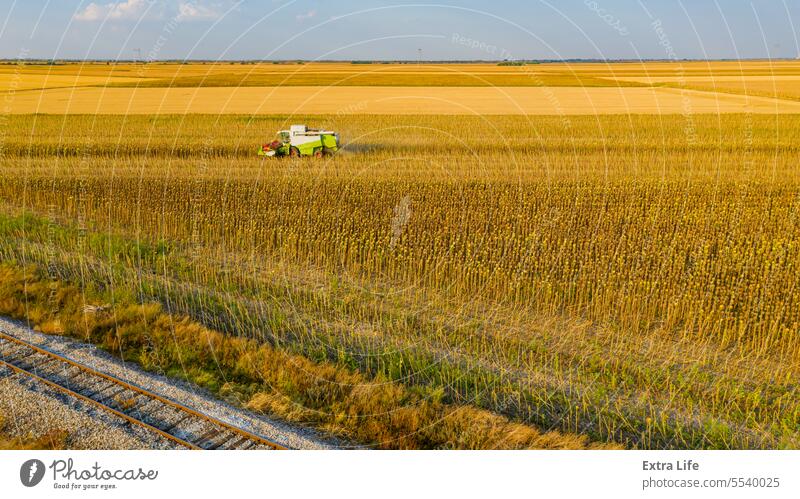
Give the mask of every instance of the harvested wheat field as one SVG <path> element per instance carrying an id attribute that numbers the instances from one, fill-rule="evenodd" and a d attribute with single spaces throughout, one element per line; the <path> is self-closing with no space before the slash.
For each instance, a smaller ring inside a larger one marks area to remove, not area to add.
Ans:
<path id="1" fill-rule="evenodd" d="M 57 114 L 354 114 L 515 115 L 650 114 L 756 113 L 761 114 L 800 113 L 800 103 L 772 98 L 665 88 L 535 87 L 311 87 L 290 86 L 286 87 L 158 88 L 90 88 L 58 89 L 21 93 L 14 96 L 9 105 L 10 112 L 16 114 L 38 113 Z"/>
<path id="2" fill-rule="evenodd" d="M 800 80 L 800 65 L 793 62 L 748 62 L 744 63 L 558 64 L 507 66 L 484 64 L 353 64 L 331 63 L 299 64 L 174 64 L 114 65 L 96 64 L 44 66 L 0 65 L 0 83 L 6 88 L 6 112 L 14 114 L 40 113 L 51 114 L 403 114 L 487 115 L 676 114 L 732 113 L 780 114 L 800 112 L 795 86 Z"/>

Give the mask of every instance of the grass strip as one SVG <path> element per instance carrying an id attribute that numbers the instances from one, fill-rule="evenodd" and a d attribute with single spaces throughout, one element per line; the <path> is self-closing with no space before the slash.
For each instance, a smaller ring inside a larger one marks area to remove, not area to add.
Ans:
<path id="1" fill-rule="evenodd" d="M 608 448 L 615 445 L 590 442 L 586 436 L 541 430 L 471 406 L 443 403 L 435 392 L 406 387 L 378 376 L 372 378 L 327 362 L 314 362 L 302 356 L 279 351 L 268 345 L 248 339 L 231 337 L 204 327 L 189 318 L 165 313 L 158 303 L 117 303 L 112 306 L 103 305 L 108 297 L 99 291 L 83 290 L 69 283 L 49 280 L 35 266 L 19 267 L 3 263 L 0 267 L 0 314 L 23 320 L 38 331 L 66 336 L 90 342 L 127 361 L 136 362 L 145 369 L 190 381 L 239 406 L 295 423 L 314 427 L 324 432 L 372 447 L 388 449 L 530 449 L 534 448 L 555 449 Z"/>

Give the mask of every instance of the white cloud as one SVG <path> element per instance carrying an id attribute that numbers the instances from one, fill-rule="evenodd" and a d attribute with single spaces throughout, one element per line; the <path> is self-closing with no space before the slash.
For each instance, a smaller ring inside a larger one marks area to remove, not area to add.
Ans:
<path id="1" fill-rule="evenodd" d="M 161 18 L 171 12 L 179 20 L 215 19 L 220 17 L 220 3 L 211 4 L 190 0 L 169 1 L 159 0 L 124 0 L 107 3 L 90 3 L 82 10 L 76 13 L 73 17 L 77 21 L 128 20 L 135 20 L 140 19 L 144 16 L 155 19 Z"/>
<path id="2" fill-rule="evenodd" d="M 220 15 L 217 9 L 199 4 L 195 2 L 181 2 L 178 7 L 178 18 L 183 20 L 186 19 L 217 19 Z"/>
<path id="3" fill-rule="evenodd" d="M 120 2 L 113 2 L 104 4 L 90 3 L 84 9 L 73 16 L 75 20 L 82 21 L 93 21 L 102 20 L 106 18 L 113 20 L 139 19 L 145 11 L 149 2 L 146 0 L 127 0 Z"/>
<path id="4" fill-rule="evenodd" d="M 314 8 L 306 13 L 297 15 L 296 18 L 297 21 L 300 22 L 310 19 L 316 16 L 317 12 Z"/>

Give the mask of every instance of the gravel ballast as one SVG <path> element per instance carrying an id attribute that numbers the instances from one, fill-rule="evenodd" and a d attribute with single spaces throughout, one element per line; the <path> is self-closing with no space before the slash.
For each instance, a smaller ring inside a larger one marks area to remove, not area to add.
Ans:
<path id="1" fill-rule="evenodd" d="M 83 343 L 67 338 L 39 333 L 19 322 L 0 317 L 0 330 L 8 334 L 135 385 L 158 394 L 228 423 L 259 435 L 293 449 L 325 449 L 337 447 L 337 442 L 322 437 L 312 430 L 297 427 L 240 409 L 218 399 L 205 390 L 192 384 L 145 371 L 136 365 L 114 357 L 90 344 Z M 89 407 L 68 396 L 57 394 L 38 383 L 15 376 L 0 379 L 0 409 L 19 422 L 11 422 L 11 427 L 17 426 L 24 436 L 27 427 L 33 435 L 55 429 L 82 429 L 80 448 L 122 448 L 129 449 L 152 448 L 171 448 L 169 444 L 155 435 L 142 435 L 143 429 L 132 430 L 120 419 L 97 409 Z M 35 409 L 42 406 L 41 412 Z"/>
<path id="2" fill-rule="evenodd" d="M 0 414 L 4 419 L 3 431 L 11 436 L 26 439 L 36 439 L 53 430 L 61 430 L 68 433 L 67 444 L 71 449 L 113 449 L 126 450 L 155 449 L 172 449 L 176 447 L 170 442 L 137 426 L 125 425 L 121 419 L 105 411 L 93 407 L 65 394 L 55 391 L 32 379 L 15 374 L 0 379 Z M 6 368 L 0 366 L 0 377 L 12 372 Z"/>

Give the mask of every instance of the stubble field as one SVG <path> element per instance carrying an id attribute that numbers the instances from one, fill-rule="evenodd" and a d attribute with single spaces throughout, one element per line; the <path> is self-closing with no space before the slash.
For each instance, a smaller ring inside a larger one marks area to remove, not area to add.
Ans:
<path id="1" fill-rule="evenodd" d="M 5 101 L 5 114 L 244 114 L 248 115 L 327 114 L 568 115 L 597 114 L 667 114 L 740 113 L 779 114 L 800 112 L 795 89 L 800 81 L 800 64 L 788 61 L 771 63 L 749 61 L 702 63 L 537 64 L 518 66 L 479 64 L 354 64 L 332 63 L 289 64 L 99 64 L 42 66 L 9 64 L 0 67 L 0 90 L 10 91 L 14 97 Z"/>
<path id="2" fill-rule="evenodd" d="M 148 367 L 191 379 L 247 406 L 380 447 L 576 447 L 618 445 L 635 448 L 797 448 L 800 444 L 800 291 L 797 287 L 800 238 L 800 118 L 792 113 L 794 101 L 764 96 L 781 114 L 758 114 L 750 99 L 741 107 L 753 113 L 700 114 L 676 88 L 677 107 L 650 114 L 559 113 L 561 92 L 581 92 L 581 86 L 530 86 L 528 99 L 555 112 L 463 115 L 376 113 L 302 107 L 274 116 L 232 114 L 142 115 L 109 112 L 86 115 L 6 115 L 0 169 L 0 258 L 6 263 L 0 282 L 0 309 L 6 314 L 27 318 L 45 332 L 86 337 Z M 268 136 L 296 121 L 339 130 L 347 144 L 335 158 L 259 161 L 253 152 Z M 557 71 L 581 78 L 606 79 L 608 72 L 708 72 L 700 63 L 679 68 L 655 63 L 644 68 L 579 65 Z M 86 318 L 80 300 L 119 307 L 117 316 Z M 163 314 L 180 323 L 184 315 L 200 325 L 171 332 Z M 795 72 L 796 66 L 752 64 L 750 71 Z M 492 74 L 519 69 L 485 65 L 470 70 Z M 612 85 L 605 92 L 653 91 L 658 89 Z M 711 100 L 749 97 L 697 92 Z M 717 62 L 720 74 L 736 69 Z M 286 87 L 302 94 L 307 86 Z"/>

